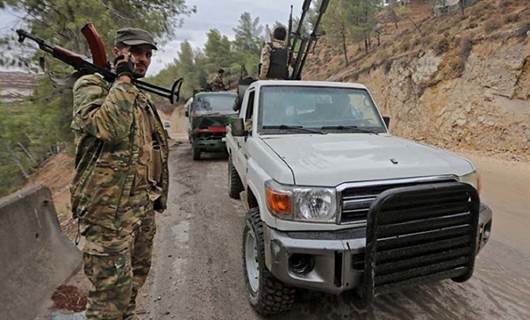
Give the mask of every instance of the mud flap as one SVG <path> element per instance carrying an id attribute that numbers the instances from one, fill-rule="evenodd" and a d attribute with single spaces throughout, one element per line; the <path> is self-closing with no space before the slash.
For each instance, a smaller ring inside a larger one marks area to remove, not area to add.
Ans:
<path id="1" fill-rule="evenodd" d="M 477 248 L 479 213 L 480 202 L 478 193 L 471 185 L 457 182 L 448 182 L 391 189 L 381 193 L 371 206 L 367 219 L 367 233 L 363 285 L 359 292 L 361 299 L 357 305 L 366 308 L 377 294 L 407 286 L 445 279 L 453 279 L 457 281 L 465 281 L 472 276 Z"/>

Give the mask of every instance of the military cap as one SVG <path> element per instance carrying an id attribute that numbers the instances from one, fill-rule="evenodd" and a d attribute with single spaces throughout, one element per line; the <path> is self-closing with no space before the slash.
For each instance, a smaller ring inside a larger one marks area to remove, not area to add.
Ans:
<path id="1" fill-rule="evenodd" d="M 145 44 L 149 45 L 155 50 L 157 50 L 156 43 L 152 35 L 148 32 L 144 30 L 137 28 L 123 28 L 117 31 L 117 35 L 114 43 L 122 43 L 128 46 L 144 45 Z"/>

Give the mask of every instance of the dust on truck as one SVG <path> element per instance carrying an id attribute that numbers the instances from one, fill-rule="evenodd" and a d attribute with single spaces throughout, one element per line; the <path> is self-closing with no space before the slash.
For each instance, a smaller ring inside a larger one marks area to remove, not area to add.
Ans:
<path id="1" fill-rule="evenodd" d="M 445 279 L 461 282 L 470 278 L 474 270 L 475 257 L 488 240 L 491 232 L 492 210 L 479 200 L 480 181 L 476 168 L 469 160 L 440 149 L 390 135 L 388 128 L 389 119 L 381 116 L 368 89 L 361 84 L 299 81 L 257 81 L 246 90 L 239 116 L 231 125 L 227 137 L 229 188 L 229 197 L 240 198 L 248 210 L 242 245 L 243 267 L 251 304 L 260 314 L 271 314 L 285 311 L 292 307 L 296 288 L 311 289 L 335 294 L 356 289 L 359 303 L 366 306 L 375 295 L 404 286 Z"/>

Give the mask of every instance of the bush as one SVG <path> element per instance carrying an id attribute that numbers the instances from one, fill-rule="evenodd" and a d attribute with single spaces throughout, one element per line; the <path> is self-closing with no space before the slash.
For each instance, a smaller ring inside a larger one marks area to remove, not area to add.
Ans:
<path id="1" fill-rule="evenodd" d="M 72 132 L 70 128 L 72 104 L 70 90 L 66 89 L 62 90 L 53 87 L 53 84 L 45 79 L 41 79 L 31 99 L 20 103 L 0 106 L 0 179 L 2 183 L 0 187 L 0 196 L 4 195 L 17 189 L 26 182 L 25 174 L 31 175 L 43 161 L 67 147 L 73 141 Z"/>

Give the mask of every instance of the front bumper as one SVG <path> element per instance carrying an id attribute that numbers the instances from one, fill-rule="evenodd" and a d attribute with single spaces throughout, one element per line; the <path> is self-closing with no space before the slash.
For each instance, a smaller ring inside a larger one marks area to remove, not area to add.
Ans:
<path id="1" fill-rule="evenodd" d="M 196 138 L 193 143 L 195 147 L 201 149 L 199 150 L 214 152 L 221 152 L 227 149 L 226 148 L 224 138 L 208 139 L 206 139 Z"/>
<path id="2" fill-rule="evenodd" d="M 366 228 L 348 229 L 338 231 L 284 232 L 265 226 L 264 231 L 265 258 L 266 266 L 276 278 L 291 286 L 337 294 L 360 286 L 365 264 L 364 254 L 366 242 Z M 492 211 L 487 205 L 481 204 L 479 217 L 478 244 L 478 251 L 487 243 L 491 232 L 492 218 Z M 293 268 L 293 260 L 301 256 L 309 257 L 311 266 L 310 271 L 305 273 L 296 272 L 296 268 Z"/>

